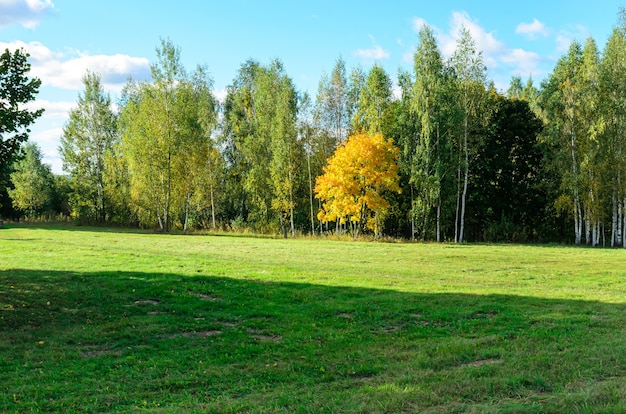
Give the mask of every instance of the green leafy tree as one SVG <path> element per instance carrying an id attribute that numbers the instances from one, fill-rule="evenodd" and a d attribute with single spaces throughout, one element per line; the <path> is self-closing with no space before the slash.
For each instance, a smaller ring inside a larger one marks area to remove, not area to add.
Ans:
<path id="1" fill-rule="evenodd" d="M 224 206 L 226 219 L 232 223 L 248 223 L 252 218 L 250 212 L 253 203 L 248 194 L 246 187 L 247 176 L 251 166 L 251 158 L 255 153 L 248 153 L 248 144 L 253 138 L 256 126 L 255 122 L 254 95 L 259 63 L 253 60 L 248 60 L 242 64 L 235 79 L 227 89 L 227 93 L 223 107 L 223 119 L 219 141 L 225 164 L 225 183 Z"/>
<path id="2" fill-rule="evenodd" d="M 475 190 L 467 201 L 473 213 L 467 224 L 467 232 L 474 240 L 502 242 L 523 242 L 536 239 L 548 214 L 545 208 L 548 202 L 545 189 L 541 184 L 545 177 L 542 168 L 543 153 L 537 138 L 542 129 L 542 123 L 531 110 L 527 101 L 516 98 L 508 98 L 491 90 L 488 101 L 490 117 L 484 140 L 478 142 L 471 178 Z"/>
<path id="3" fill-rule="evenodd" d="M 297 201 L 296 194 L 303 180 L 301 167 L 304 157 L 303 142 L 298 139 L 297 120 L 298 96 L 292 81 L 287 75 L 280 60 L 275 60 L 265 67 L 253 61 L 245 62 L 229 91 L 225 105 L 224 147 L 230 176 L 240 187 L 239 196 L 243 201 L 240 211 L 246 215 L 247 223 L 258 230 L 267 231 L 279 226 L 285 237 L 288 231 L 295 235 L 295 212 Z"/>
<path id="4" fill-rule="evenodd" d="M 126 100 L 121 116 L 123 153 L 127 160 L 130 177 L 131 196 L 136 206 L 140 221 L 147 224 L 157 222 L 160 228 L 167 233 L 177 218 L 182 222 L 183 230 L 187 230 L 191 203 L 198 189 L 198 165 L 203 165 L 208 161 L 198 162 L 203 157 L 196 152 L 206 152 L 207 125 L 212 125 L 213 120 L 200 119 L 203 113 L 198 106 L 211 104 L 200 98 L 207 87 L 200 82 L 194 82 L 187 74 L 180 60 L 180 49 L 164 39 L 157 51 L 157 62 L 151 66 L 153 82 L 132 83 L 127 86 Z M 196 78 L 203 78 L 203 74 L 198 74 Z"/>
<path id="5" fill-rule="evenodd" d="M 286 223 L 289 222 L 291 236 L 295 236 L 294 212 L 296 205 L 296 192 L 299 186 L 301 176 L 300 161 L 303 156 L 303 148 L 298 140 L 297 127 L 297 94 L 291 79 L 283 74 L 276 79 L 275 98 L 275 113 L 272 125 L 272 135 L 271 140 L 272 156 L 270 164 L 270 172 L 274 193 L 274 197 L 271 205 L 278 214 L 283 236 L 287 237 Z"/>
<path id="6" fill-rule="evenodd" d="M 192 78 L 194 90 L 196 110 L 199 124 L 200 142 L 197 142 L 197 147 L 193 148 L 191 153 L 196 155 L 193 160 L 194 184 L 196 188 L 194 204 L 198 213 L 210 208 L 210 216 L 211 228 L 217 228 L 216 218 L 218 201 L 222 192 L 222 185 L 224 174 L 224 161 L 219 149 L 219 145 L 214 133 L 217 127 L 217 116 L 219 103 L 212 92 L 213 83 L 204 67 L 198 67 Z"/>
<path id="7" fill-rule="evenodd" d="M 353 67 L 350 73 L 348 86 L 347 97 L 348 114 L 350 121 L 349 136 L 358 133 L 357 126 L 359 125 L 355 125 L 355 115 L 361 103 L 361 97 L 366 85 L 367 75 L 361 66 Z"/>
<path id="8" fill-rule="evenodd" d="M 107 194 L 108 206 L 107 208 L 110 221 L 126 225 L 137 225 L 137 216 L 135 210 L 133 209 L 130 184 L 130 175 L 128 165 L 128 160 L 124 155 L 122 142 L 118 140 L 109 151 L 105 152 L 105 166 L 106 174 L 104 177 L 104 193 Z M 68 180 L 68 186 L 72 183 Z"/>
<path id="9" fill-rule="evenodd" d="M 384 115 L 392 100 L 392 82 L 389 76 L 382 67 L 378 65 L 374 65 L 368 74 L 365 82 L 359 94 L 359 99 L 358 104 L 352 116 L 352 127 L 354 131 L 361 132 L 366 132 L 370 134 L 383 133 L 383 129 Z"/>
<path id="10" fill-rule="evenodd" d="M 410 184 L 411 164 L 419 136 L 419 130 L 417 117 L 412 109 L 412 98 L 413 80 L 410 73 L 399 69 L 398 82 L 401 94 L 399 99 L 392 102 L 389 110 L 392 114 L 393 122 L 388 131 L 389 136 L 393 139 L 395 145 L 399 150 L 399 169 L 400 186 L 408 190 L 390 199 L 391 205 L 389 218 L 385 221 L 385 228 L 399 236 L 407 236 L 413 238 L 416 232 L 415 218 L 411 211 L 414 197 L 414 186 Z"/>
<path id="11" fill-rule="evenodd" d="M 9 185 L 9 176 L 13 163 L 18 155 L 22 143 L 26 141 L 30 132 L 29 127 L 43 113 L 43 109 L 33 111 L 26 108 L 26 104 L 34 100 L 41 84 L 41 80 L 29 77 L 30 65 L 28 61 L 29 55 L 19 48 L 12 52 L 7 49 L 0 56 L 0 207 L 10 204 L 6 198 L 6 189 Z"/>
<path id="12" fill-rule="evenodd" d="M 248 179 L 248 188 L 261 209 L 263 222 L 269 224 L 271 210 L 277 214 L 283 236 L 287 236 L 287 225 L 289 225 L 291 235 L 295 234 L 294 212 L 295 206 L 295 193 L 300 175 L 298 159 L 302 153 L 298 141 L 296 126 L 297 112 L 297 95 L 291 79 L 287 76 L 280 61 L 275 60 L 267 67 L 259 68 L 255 93 L 255 104 L 256 126 L 254 140 L 249 142 L 250 147 L 251 163 Z"/>
<path id="13" fill-rule="evenodd" d="M 108 210 L 108 199 L 112 197 L 105 190 L 105 178 L 107 174 L 105 160 L 117 139 L 117 118 L 112 108 L 110 96 L 104 92 L 99 74 L 89 72 L 82 78 L 85 89 L 83 93 L 79 95 L 77 107 L 70 111 L 69 119 L 64 127 L 59 150 L 63 160 L 63 169 L 70 175 L 72 190 L 72 205 L 74 212 L 79 218 L 101 222 L 106 222 Z"/>
<path id="14" fill-rule="evenodd" d="M 49 207 L 52 200 L 52 192 L 54 185 L 53 177 L 49 166 L 42 163 L 42 155 L 37 145 L 33 143 L 28 143 L 23 148 L 23 158 L 15 163 L 14 171 L 10 176 L 14 188 L 9 190 L 9 194 L 13 202 L 13 206 L 18 209 L 25 212 L 27 216 L 32 217 L 43 212 L 47 208 Z"/>

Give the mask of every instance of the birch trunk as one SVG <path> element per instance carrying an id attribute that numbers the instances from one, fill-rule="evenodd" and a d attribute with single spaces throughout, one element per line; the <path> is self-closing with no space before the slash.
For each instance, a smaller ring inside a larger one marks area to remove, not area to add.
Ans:
<path id="1" fill-rule="evenodd" d="M 621 200 L 617 200 L 617 234 L 616 243 L 618 246 L 622 244 L 623 236 L 622 220 L 623 214 L 623 206 Z"/>
<path id="2" fill-rule="evenodd" d="M 589 216 L 589 212 L 587 212 L 585 220 L 585 241 L 587 245 L 588 245 L 592 244 L 591 235 L 591 227 L 592 225 L 591 220 Z"/>
<path id="3" fill-rule="evenodd" d="M 312 178 L 311 167 L 310 158 L 310 154 L 307 153 L 307 162 L 309 179 L 310 201 L 310 211 L 311 227 L 312 235 L 315 235 L 314 208 L 313 205 L 313 193 Z"/>
<path id="4" fill-rule="evenodd" d="M 612 210 L 611 233 L 611 241 L 610 246 L 614 248 L 616 240 L 617 234 L 617 222 L 616 224 L 617 216 L 617 203 L 615 191 L 615 188 L 613 188 L 612 201 Z"/>
<path id="5" fill-rule="evenodd" d="M 214 191 L 212 182 L 211 181 L 210 188 L 210 198 L 211 206 L 212 224 L 212 228 L 215 229 L 216 227 L 215 211 L 214 196 Z"/>
<path id="6" fill-rule="evenodd" d="M 623 201 L 620 209 L 620 213 L 624 221 L 624 223 L 622 229 L 626 229 L 626 214 L 623 214 L 622 211 L 624 210 L 624 206 L 626 206 L 626 197 L 624 197 L 624 201 Z M 622 233 L 622 247 L 626 248 L 626 238 Z"/>
<path id="7" fill-rule="evenodd" d="M 465 158 L 464 167 L 464 177 L 463 190 L 461 204 L 460 229 L 459 238 L 458 242 L 462 243 L 464 238 L 464 219 L 465 213 L 467 192 L 468 186 L 468 176 L 469 164 L 467 135 L 468 121 L 466 117 L 465 122 L 464 145 L 464 154 Z"/>
<path id="8" fill-rule="evenodd" d="M 441 241 L 440 234 L 440 223 L 441 209 L 441 205 L 440 200 L 437 206 L 436 230 L 436 241 L 439 243 Z"/>
<path id="9" fill-rule="evenodd" d="M 187 193 L 185 204 L 185 215 L 183 229 L 183 233 L 186 234 L 187 232 L 188 227 L 189 207 L 191 194 L 192 193 L 188 192 Z"/>
<path id="10" fill-rule="evenodd" d="M 457 242 L 459 241 L 458 237 L 459 221 L 460 202 L 461 194 L 461 171 L 460 158 L 459 160 L 459 164 L 457 172 L 457 200 L 456 205 L 455 224 L 455 228 L 454 241 Z"/>
<path id="11" fill-rule="evenodd" d="M 415 241 L 415 215 L 413 210 L 414 206 L 414 190 L 413 185 L 410 186 L 411 192 L 411 240 Z"/>

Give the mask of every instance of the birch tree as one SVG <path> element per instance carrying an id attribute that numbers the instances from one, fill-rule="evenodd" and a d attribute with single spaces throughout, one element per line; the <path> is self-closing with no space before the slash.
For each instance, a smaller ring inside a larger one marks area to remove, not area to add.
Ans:
<path id="1" fill-rule="evenodd" d="M 552 74 L 544 83 L 542 89 L 542 101 L 546 116 L 547 126 L 546 130 L 547 138 L 555 150 L 555 155 L 552 167 L 561 174 L 561 188 L 562 194 L 556 202 L 558 208 L 572 212 L 574 227 L 574 240 L 577 245 L 581 243 L 583 230 L 583 209 L 581 201 L 580 150 L 583 136 L 581 86 L 579 81 L 582 68 L 582 49 L 580 43 L 573 41 L 566 55 L 560 58 Z"/>
<path id="2" fill-rule="evenodd" d="M 117 117 L 112 108 L 110 96 L 104 92 L 99 74 L 87 72 L 82 79 L 85 87 L 84 92 L 79 95 L 77 106 L 69 112 L 69 119 L 63 129 L 59 151 L 63 160 L 63 170 L 69 174 L 72 191 L 71 199 L 72 209 L 77 216 L 102 223 L 107 220 L 109 194 L 105 192 L 105 178 L 107 174 L 105 160 L 108 152 L 112 151 L 113 146 L 118 138 L 116 125 Z"/>
<path id="3" fill-rule="evenodd" d="M 314 203 L 313 180 L 318 176 L 317 171 L 322 169 L 315 164 L 315 146 L 316 138 L 319 134 L 315 127 L 314 116 L 312 112 L 312 104 L 311 99 L 308 93 L 305 92 L 299 96 L 298 103 L 298 108 L 297 129 L 300 145 L 306 158 L 307 172 L 307 185 L 309 193 L 309 207 L 311 231 L 312 236 L 316 234 L 315 212 Z"/>
<path id="4" fill-rule="evenodd" d="M 350 119 L 349 113 L 348 92 L 348 81 L 346 73 L 345 61 L 340 57 L 336 62 L 330 76 L 323 75 L 321 80 L 317 98 L 316 115 L 320 126 L 328 131 L 335 144 L 333 150 L 336 146 L 344 141 L 347 135 Z"/>
<path id="5" fill-rule="evenodd" d="M 581 165 L 581 182 L 583 189 L 581 200 L 583 211 L 585 242 L 589 245 L 597 246 L 600 241 L 601 227 L 603 223 L 602 180 L 600 168 L 602 163 L 598 130 L 599 114 L 599 54 L 597 46 L 593 38 L 588 38 L 582 51 L 581 62 L 581 68 L 578 81 L 581 89 L 581 120 L 581 149 L 580 153 Z"/>
<path id="6" fill-rule="evenodd" d="M 211 104 L 200 96 L 206 94 L 207 82 L 192 82 L 180 60 L 180 49 L 164 39 L 157 51 L 157 62 L 151 65 L 153 82 L 132 83 L 128 86 L 127 97 L 121 116 L 123 153 L 127 158 L 131 181 L 131 194 L 138 210 L 140 220 L 146 223 L 156 221 L 161 230 L 168 232 L 178 216 L 186 231 L 188 224 L 190 203 L 198 188 L 198 165 L 208 161 L 197 152 L 206 149 L 207 126 L 203 127 L 202 122 L 210 124 L 212 120 L 200 119 L 203 113 L 198 107 Z M 204 76 L 200 70 L 199 79 Z"/>
<path id="7" fill-rule="evenodd" d="M 626 228 L 626 95 L 626 27 L 615 27 L 605 47 L 599 69 L 599 86 L 601 122 L 602 130 L 603 153 L 605 157 L 604 170 L 604 175 L 608 189 L 607 194 L 610 199 L 611 222 L 610 237 L 610 246 L 626 246 L 626 238 L 623 233 Z"/>
<path id="8" fill-rule="evenodd" d="M 243 65 L 239 75 L 230 91 L 226 101 L 225 130 L 227 161 L 231 170 L 236 173 L 242 185 L 248 222 L 255 225 L 259 230 L 268 230 L 278 222 L 283 234 L 287 235 L 287 226 L 291 234 L 295 234 L 295 222 L 296 192 L 300 178 L 299 162 L 303 155 L 296 128 L 297 104 L 297 94 L 292 81 L 286 74 L 280 60 L 275 60 L 265 67 L 251 60 Z"/>
<path id="9" fill-rule="evenodd" d="M 378 65 L 374 65 L 368 74 L 364 84 L 359 94 L 359 99 L 358 104 L 352 116 L 352 127 L 354 131 L 372 134 L 383 133 L 383 124 L 385 111 L 390 105 L 392 98 L 392 83 L 390 78 L 383 68 Z"/>
<path id="10" fill-rule="evenodd" d="M 415 82 L 412 89 L 411 110 L 416 114 L 419 128 L 419 138 L 412 150 L 410 158 L 410 179 L 411 191 L 416 190 L 416 196 L 412 201 L 412 217 L 416 217 L 421 220 L 422 239 L 426 239 L 430 210 L 436 208 L 436 226 L 435 237 L 437 241 L 441 240 L 441 226 L 442 182 L 448 168 L 449 160 L 445 158 L 449 148 L 448 143 L 451 137 L 450 125 L 451 113 L 447 110 L 446 103 L 449 99 L 447 86 L 448 82 L 443 61 L 432 30 L 428 26 L 424 26 L 419 32 L 419 43 L 414 58 Z"/>
<path id="11" fill-rule="evenodd" d="M 472 123 L 477 123 L 482 120 L 481 106 L 485 98 L 486 68 L 483 62 L 482 52 L 478 51 L 469 31 L 464 27 L 462 27 L 456 50 L 449 61 L 456 79 L 458 102 L 462 116 L 462 136 L 459 147 L 459 156 L 458 179 L 459 187 L 457 199 L 457 212 L 455 222 L 455 241 L 461 243 L 464 239 L 465 218 L 469 179 L 470 128 Z"/>
<path id="12" fill-rule="evenodd" d="M 283 237 L 287 237 L 287 222 L 291 236 L 295 236 L 294 210 L 296 205 L 295 198 L 295 193 L 300 176 L 298 159 L 302 156 L 296 132 L 297 95 L 291 80 L 284 72 L 282 65 L 279 61 L 275 61 L 259 76 L 256 102 L 259 106 L 257 110 L 259 141 L 267 143 L 269 152 L 269 163 L 268 167 L 270 179 L 271 208 L 277 213 Z"/>
<path id="13" fill-rule="evenodd" d="M 195 203 L 197 209 L 201 211 L 208 205 L 210 212 L 211 228 L 216 229 L 216 207 L 218 196 L 223 191 L 219 187 L 223 181 L 224 171 L 224 163 L 215 134 L 217 126 L 217 118 L 219 103 L 212 92 L 213 81 L 204 66 L 199 66 L 192 77 L 193 92 L 196 104 L 198 141 L 196 147 L 191 150 L 196 156 L 193 163 L 196 178 L 195 189 L 196 198 Z"/>

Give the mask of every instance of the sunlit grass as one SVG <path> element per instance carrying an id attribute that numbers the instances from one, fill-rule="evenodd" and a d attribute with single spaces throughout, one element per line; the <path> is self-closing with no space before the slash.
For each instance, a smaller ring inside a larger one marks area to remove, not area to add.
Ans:
<path id="1" fill-rule="evenodd" d="M 0 412 L 136 412 L 570 412 L 618 412 L 626 410 L 624 400 L 626 367 L 626 251 L 549 246 L 480 245 L 339 242 L 330 240 L 282 240 L 224 236 L 179 236 L 101 229 L 23 226 L 0 229 L 0 382 L 6 391 L 0 394 Z"/>

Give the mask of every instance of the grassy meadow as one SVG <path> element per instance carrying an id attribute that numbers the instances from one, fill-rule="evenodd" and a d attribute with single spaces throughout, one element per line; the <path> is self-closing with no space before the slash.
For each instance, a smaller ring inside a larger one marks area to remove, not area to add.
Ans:
<path id="1" fill-rule="evenodd" d="M 626 250 L 543 246 L 341 242 L 310 239 L 283 240 L 235 236 L 193 236 L 165 235 L 109 229 L 6 225 L 0 233 L 0 412 L 77 412 L 354 413 L 499 413 L 626 412 Z"/>

